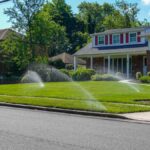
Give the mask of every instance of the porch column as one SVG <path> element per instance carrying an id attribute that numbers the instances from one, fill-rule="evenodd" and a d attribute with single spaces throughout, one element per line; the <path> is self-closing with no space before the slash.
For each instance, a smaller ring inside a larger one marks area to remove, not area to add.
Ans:
<path id="1" fill-rule="evenodd" d="M 93 69 L 93 56 L 91 56 L 90 59 L 90 68 Z"/>
<path id="2" fill-rule="evenodd" d="M 127 66 L 126 68 L 127 70 L 126 69 L 127 79 L 129 79 L 129 54 L 127 54 L 126 66 Z"/>
<path id="3" fill-rule="evenodd" d="M 108 55 L 108 73 L 110 73 L 110 55 Z"/>
<path id="4" fill-rule="evenodd" d="M 77 68 L 77 59 L 75 55 L 74 58 L 74 72 Z"/>

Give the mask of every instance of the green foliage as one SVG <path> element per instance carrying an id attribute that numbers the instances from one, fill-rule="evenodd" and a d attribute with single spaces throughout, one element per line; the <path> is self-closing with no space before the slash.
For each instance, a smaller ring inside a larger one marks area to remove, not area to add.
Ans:
<path id="1" fill-rule="evenodd" d="M 25 70 L 29 63 L 31 58 L 31 53 L 29 49 L 28 45 L 22 38 L 22 37 L 14 32 L 13 32 L 9 34 L 7 38 L 3 41 L 1 45 L 2 49 L 3 64 L 6 66 L 7 66 L 7 73 L 9 73 L 9 75 L 19 75 Z"/>
<path id="2" fill-rule="evenodd" d="M 56 55 L 65 51 L 66 51 L 68 43 L 68 40 L 66 36 L 66 32 L 64 27 L 62 26 L 61 26 L 52 20 L 49 19 L 50 16 L 45 12 L 41 11 L 40 13 L 36 14 L 33 21 L 34 27 L 32 30 L 32 39 L 34 43 L 36 43 L 35 47 L 37 54 L 37 55 L 52 56 Z"/>
<path id="3" fill-rule="evenodd" d="M 48 57 L 45 56 L 41 57 L 43 56 L 38 56 L 35 58 L 35 62 L 41 64 L 48 64 Z"/>
<path id="4" fill-rule="evenodd" d="M 87 33 L 91 33 L 90 34 L 95 32 L 96 31 L 96 27 L 99 22 L 101 22 L 101 21 L 103 17 L 102 14 L 103 16 L 102 11 L 102 6 L 96 2 L 95 3 L 85 2 L 85 1 L 83 2 L 78 6 L 79 10 L 78 18 L 82 21 L 84 22 L 85 26 L 85 30 Z"/>
<path id="5" fill-rule="evenodd" d="M 136 26 L 138 21 L 137 19 L 137 15 L 139 11 L 139 8 L 137 7 L 137 3 L 131 3 L 124 0 L 117 0 L 116 3 L 117 8 L 124 18 L 124 23 L 125 27 L 129 27 Z"/>
<path id="6" fill-rule="evenodd" d="M 61 72 L 69 77 L 70 75 L 68 70 L 66 69 L 60 69 Z"/>
<path id="7" fill-rule="evenodd" d="M 150 83 L 150 76 L 143 76 L 138 79 L 143 83 Z"/>
<path id="8" fill-rule="evenodd" d="M 85 69 L 81 68 L 79 69 L 78 69 L 72 73 L 72 79 L 76 81 L 83 81 L 90 80 L 92 75 L 96 74 L 95 73 L 95 71 L 91 69 Z"/>
<path id="9" fill-rule="evenodd" d="M 35 50 L 33 46 L 34 45 L 32 37 L 32 29 L 34 29 L 35 25 L 34 27 L 33 22 L 35 14 L 39 12 L 45 1 L 46 0 L 22 0 L 24 1 L 18 0 L 13 0 L 13 4 L 14 4 L 12 8 L 7 8 L 4 12 L 5 14 L 9 16 L 9 22 L 10 20 L 12 24 L 15 29 L 20 33 L 28 35 L 27 41 L 26 41 L 29 45 L 29 47 L 32 52 L 32 58 L 36 57 L 35 56 Z"/>
<path id="10" fill-rule="evenodd" d="M 137 72 L 136 75 L 136 79 L 138 80 L 142 77 L 142 73 L 141 72 Z"/>
<path id="11" fill-rule="evenodd" d="M 91 79 L 93 81 L 117 81 L 118 79 L 110 74 L 96 74 L 92 76 Z"/>

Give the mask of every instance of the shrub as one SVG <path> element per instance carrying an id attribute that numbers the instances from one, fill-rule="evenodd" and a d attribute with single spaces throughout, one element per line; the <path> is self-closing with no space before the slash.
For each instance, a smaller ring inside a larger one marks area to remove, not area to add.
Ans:
<path id="1" fill-rule="evenodd" d="M 150 76 L 143 76 L 138 79 L 143 83 L 150 83 Z"/>
<path id="2" fill-rule="evenodd" d="M 147 76 L 150 76 L 150 72 L 147 72 Z"/>
<path id="3" fill-rule="evenodd" d="M 92 76 L 91 79 L 93 81 L 117 81 L 118 79 L 112 75 L 110 74 L 96 74 Z"/>
<path id="4" fill-rule="evenodd" d="M 138 80 L 142 77 L 142 73 L 141 72 L 137 72 L 136 75 L 136 79 Z"/>
<path id="5" fill-rule="evenodd" d="M 86 69 L 80 68 L 78 69 L 72 73 L 71 72 L 72 76 L 72 79 L 76 81 L 83 81 L 90 80 L 92 75 L 96 74 L 95 73 L 95 71 L 91 69 Z"/>
<path id="6" fill-rule="evenodd" d="M 30 67 L 27 73 L 26 72 L 26 76 L 32 77 L 34 75 L 28 75 L 29 71 L 29 70 L 34 73 L 36 73 L 39 77 L 39 78 L 43 79 L 41 80 L 45 82 L 62 81 L 68 81 L 68 76 L 63 73 L 59 70 L 52 67 L 50 67 L 46 65 L 41 64 L 39 65 L 40 64 L 37 65 L 35 64 L 31 66 Z M 24 81 L 28 81 L 28 79 L 24 79 Z M 33 78 L 32 80 L 34 80 Z"/>
<path id="7" fill-rule="evenodd" d="M 69 71 L 66 69 L 60 69 L 61 72 L 69 76 L 70 76 Z"/>

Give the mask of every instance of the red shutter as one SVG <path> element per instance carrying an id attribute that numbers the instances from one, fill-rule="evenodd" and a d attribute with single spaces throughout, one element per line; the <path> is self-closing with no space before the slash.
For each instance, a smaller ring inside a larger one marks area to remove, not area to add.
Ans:
<path id="1" fill-rule="evenodd" d="M 110 43 L 111 45 L 112 43 L 112 33 L 109 37 Z"/>
<path id="2" fill-rule="evenodd" d="M 141 39 L 140 34 L 142 33 L 138 32 L 137 35 L 137 42 L 141 42 Z"/>
<path id="3" fill-rule="evenodd" d="M 108 45 L 108 35 L 105 35 L 105 45 Z"/>
<path id="4" fill-rule="evenodd" d="M 129 33 L 126 33 L 126 43 L 129 43 Z"/>
<path id="5" fill-rule="evenodd" d="M 120 34 L 120 44 L 123 44 L 123 34 L 124 33 Z"/>
<path id="6" fill-rule="evenodd" d="M 98 45 L 98 36 L 95 36 L 95 45 Z"/>

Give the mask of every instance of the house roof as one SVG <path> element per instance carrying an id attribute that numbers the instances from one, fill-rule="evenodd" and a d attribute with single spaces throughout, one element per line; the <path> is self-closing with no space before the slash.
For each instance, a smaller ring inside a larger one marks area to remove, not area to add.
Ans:
<path id="1" fill-rule="evenodd" d="M 110 49 L 112 48 L 105 50 L 107 49 L 103 49 L 99 50 L 101 49 L 94 47 L 92 47 L 92 43 L 89 44 L 78 51 L 73 55 L 75 56 L 82 57 L 86 56 L 95 55 L 102 55 L 102 56 L 110 54 L 113 55 L 123 55 L 129 53 L 129 54 L 133 54 L 133 55 L 138 53 L 141 54 L 146 53 L 147 49 L 148 51 L 148 46 L 140 47 L 128 48 L 124 48 Z"/>
<path id="2" fill-rule="evenodd" d="M 0 29 L 0 40 L 3 40 L 7 37 L 8 33 L 12 31 L 9 27 L 8 29 Z"/>
<path id="3" fill-rule="evenodd" d="M 142 31 L 143 30 L 144 31 L 146 29 L 150 29 L 149 25 L 148 27 L 139 27 L 129 28 L 117 29 L 105 30 L 107 31 L 97 33 L 91 34 L 91 36 L 98 35 L 109 34 L 116 33 L 129 32 Z"/>
<path id="4" fill-rule="evenodd" d="M 74 56 L 73 56 L 69 54 L 64 52 L 64 53 L 58 55 L 53 57 L 49 58 L 49 60 L 54 61 L 61 59 L 65 64 L 73 64 L 74 62 Z M 84 65 L 87 63 L 83 60 L 78 58 L 77 61 L 78 64 Z"/>

